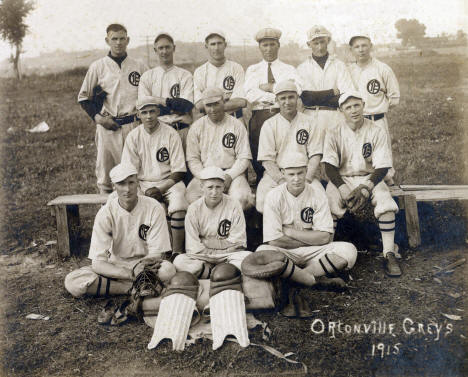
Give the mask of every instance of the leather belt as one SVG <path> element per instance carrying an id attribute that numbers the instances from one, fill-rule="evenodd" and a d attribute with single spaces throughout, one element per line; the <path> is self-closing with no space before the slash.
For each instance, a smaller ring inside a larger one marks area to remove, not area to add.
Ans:
<path id="1" fill-rule="evenodd" d="M 376 121 L 381 119 L 385 117 L 385 113 L 378 113 L 380 114 L 364 115 L 365 118 Z"/>
<path id="2" fill-rule="evenodd" d="M 131 123 L 135 121 L 135 115 L 127 115 L 129 116 L 117 117 L 113 117 L 113 120 L 120 126 Z"/>
<path id="3" fill-rule="evenodd" d="M 305 106 L 305 109 L 314 110 L 321 110 L 336 111 L 337 109 L 337 108 L 325 106 Z"/>

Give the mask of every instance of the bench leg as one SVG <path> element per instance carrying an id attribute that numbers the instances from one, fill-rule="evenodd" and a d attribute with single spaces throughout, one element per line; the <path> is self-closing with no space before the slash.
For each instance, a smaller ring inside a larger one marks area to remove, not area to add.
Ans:
<path id="1" fill-rule="evenodd" d="M 78 246 L 79 234 L 79 227 L 80 223 L 79 218 L 79 209 L 78 205 L 60 205 L 54 207 L 57 225 L 58 257 L 67 257 L 71 255 L 71 250 L 74 250 Z"/>
<path id="2" fill-rule="evenodd" d="M 418 212 L 416 198 L 414 195 L 405 195 L 403 198 L 405 210 L 406 223 L 408 238 L 409 246 L 412 248 L 417 248 L 421 243 L 421 239 Z"/>

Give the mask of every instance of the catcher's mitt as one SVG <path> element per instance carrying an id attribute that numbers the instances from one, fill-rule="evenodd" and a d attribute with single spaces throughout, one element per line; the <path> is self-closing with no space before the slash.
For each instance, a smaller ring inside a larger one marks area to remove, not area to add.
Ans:
<path id="1" fill-rule="evenodd" d="M 356 213 L 363 209 L 366 204 L 371 196 L 371 192 L 368 186 L 361 184 L 354 189 L 350 194 L 347 199 L 347 206 L 352 213 Z"/>

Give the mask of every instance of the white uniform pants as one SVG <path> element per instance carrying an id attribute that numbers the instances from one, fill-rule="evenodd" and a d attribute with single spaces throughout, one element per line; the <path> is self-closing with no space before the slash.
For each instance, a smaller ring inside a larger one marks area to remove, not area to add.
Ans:
<path id="1" fill-rule="evenodd" d="M 202 270 L 204 264 L 208 264 L 211 267 L 217 264 L 222 263 L 228 263 L 232 264 L 241 270 L 241 264 L 243 260 L 252 252 L 249 251 L 237 251 L 218 255 L 190 254 L 180 254 L 175 258 L 173 263 L 177 271 L 186 271 L 198 276 Z"/>
<path id="2" fill-rule="evenodd" d="M 167 190 L 164 195 L 164 199 L 167 204 L 167 210 L 169 215 L 179 211 L 186 211 L 188 207 L 188 203 L 186 199 L 186 189 L 185 185 L 181 180 Z M 159 188 L 158 185 L 164 184 L 164 181 L 156 182 L 144 181 L 140 181 L 140 189 L 143 196 L 145 191 L 151 187 L 155 187 Z"/>

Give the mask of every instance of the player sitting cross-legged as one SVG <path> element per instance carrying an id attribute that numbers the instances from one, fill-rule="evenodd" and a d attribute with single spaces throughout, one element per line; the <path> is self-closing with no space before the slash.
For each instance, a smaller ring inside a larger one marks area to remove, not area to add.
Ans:
<path id="1" fill-rule="evenodd" d="M 341 122 L 335 128 L 327 133 L 324 143 L 324 151 L 322 161 L 325 165 L 325 169 L 330 181 L 327 186 L 326 191 L 336 227 L 336 221 L 343 216 L 348 209 L 355 213 L 361 211 L 369 200 L 374 208 L 374 214 L 378 222 L 382 237 L 385 272 L 390 276 L 401 276 L 401 271 L 394 252 L 395 214 L 398 210 L 398 206 L 391 196 L 389 189 L 383 180 L 389 169 L 393 167 L 385 130 L 363 115 L 364 103 L 360 93 L 355 91 L 342 94 L 339 100 L 339 106 L 346 120 Z"/>
<path id="2" fill-rule="evenodd" d="M 131 165 L 119 164 L 110 171 L 110 177 L 117 194 L 106 203 L 97 213 L 94 223 L 89 254 L 92 264 L 70 272 L 65 279 L 65 287 L 75 298 L 86 294 L 95 296 L 120 295 L 127 294 L 132 287 L 133 281 L 145 263 L 153 263 L 156 259 L 160 265 L 157 276 L 164 282 L 169 281 L 175 273 L 175 268 L 169 261 L 162 261 L 162 254 L 170 250 L 170 242 L 164 210 L 160 204 L 154 200 L 137 194 L 138 187 L 137 170 Z"/>
<path id="3" fill-rule="evenodd" d="M 184 222 L 185 214 L 188 204 L 185 198 L 186 189 L 183 180 L 186 170 L 184 154 L 181 140 L 177 131 L 169 125 L 157 119 L 160 111 L 157 98 L 149 96 L 143 96 L 138 99 L 137 104 L 138 115 L 143 124 L 130 132 L 126 140 L 122 156 L 122 161 L 131 164 L 137 168 L 140 191 L 145 195 L 153 198 L 166 205 L 170 220 L 170 226 L 172 238 L 172 252 L 181 253 L 184 249 Z"/>
<path id="4" fill-rule="evenodd" d="M 225 262 L 232 264 L 240 269 L 241 261 L 252 252 L 245 250 L 247 240 L 245 218 L 240 203 L 235 199 L 224 194 L 226 176 L 222 169 L 218 167 L 211 166 L 203 169 L 199 174 L 203 196 L 189 206 L 185 220 L 186 240 L 186 254 L 178 255 L 173 262 L 177 270 L 190 272 L 200 279 L 206 279 L 210 277 L 211 268 L 218 263 Z"/>

